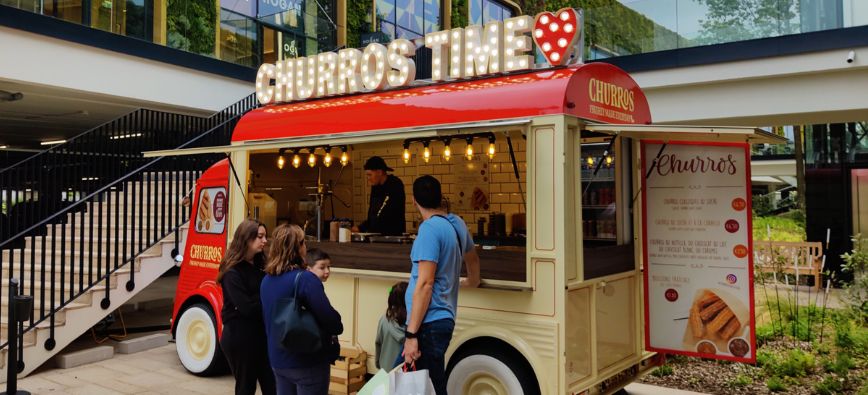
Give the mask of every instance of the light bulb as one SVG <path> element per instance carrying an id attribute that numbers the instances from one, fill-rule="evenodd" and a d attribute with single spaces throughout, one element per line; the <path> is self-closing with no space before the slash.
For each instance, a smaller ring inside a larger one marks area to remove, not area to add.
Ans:
<path id="1" fill-rule="evenodd" d="M 346 166 L 349 162 L 349 158 L 347 152 L 343 151 L 341 156 L 340 158 L 340 162 L 342 166 Z"/>
<path id="2" fill-rule="evenodd" d="M 410 152 L 408 147 L 405 147 L 403 151 L 403 160 L 405 164 L 408 164 L 410 160 L 411 156 Z"/>
<path id="3" fill-rule="evenodd" d="M 307 161 L 309 166 L 313 168 L 316 164 L 316 157 L 314 153 L 315 152 L 311 152 Z"/>
<path id="4" fill-rule="evenodd" d="M 451 158 L 451 148 L 449 144 L 447 144 L 444 149 L 444 151 L 443 156 L 445 161 L 449 161 Z"/>
<path id="5" fill-rule="evenodd" d="M 466 153 L 465 153 L 467 160 L 472 160 L 474 152 L 473 151 L 473 147 L 471 143 L 468 143 L 466 150 Z"/>
<path id="6" fill-rule="evenodd" d="M 430 149 L 427 143 L 426 143 L 424 147 L 423 154 L 423 158 L 426 163 L 428 163 L 430 159 L 431 154 Z"/>
<path id="7" fill-rule="evenodd" d="M 332 157 L 329 152 L 326 152 L 324 157 L 323 159 L 323 163 L 325 167 L 330 167 L 332 163 Z"/>
<path id="8" fill-rule="evenodd" d="M 613 158 L 612 157 L 607 155 L 605 158 L 605 162 L 607 167 L 611 166 L 612 162 L 613 162 Z"/>
<path id="9" fill-rule="evenodd" d="M 488 147 L 488 151 L 487 153 L 490 159 L 493 159 L 495 155 L 496 151 L 495 150 L 495 146 L 494 142 L 490 142 Z"/>
<path id="10" fill-rule="evenodd" d="M 589 167 L 592 167 L 594 164 L 594 158 L 592 156 L 588 156 L 587 159 L 587 163 Z"/>
<path id="11" fill-rule="evenodd" d="M 300 156 L 297 154 L 296 153 L 293 157 L 292 162 L 293 167 L 295 168 L 299 168 L 301 161 Z"/>
<path id="12" fill-rule="evenodd" d="M 283 155 L 280 155 L 277 160 L 277 165 L 278 169 L 283 169 L 285 165 L 285 159 Z"/>

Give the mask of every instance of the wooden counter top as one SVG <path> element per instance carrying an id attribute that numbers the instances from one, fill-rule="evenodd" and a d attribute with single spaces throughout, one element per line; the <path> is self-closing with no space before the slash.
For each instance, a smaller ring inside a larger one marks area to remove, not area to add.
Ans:
<path id="1" fill-rule="evenodd" d="M 411 269 L 410 257 L 411 244 L 375 243 L 341 243 L 324 241 L 324 242 L 309 242 L 309 247 L 320 248 L 331 256 L 332 267 L 362 270 L 371 270 L 409 273 Z M 526 249 L 522 247 L 499 247 L 493 250 L 487 250 L 477 247 L 477 252 L 480 257 L 481 275 L 482 279 L 511 281 L 526 281 Z M 467 273 L 462 267 L 462 277 Z"/>

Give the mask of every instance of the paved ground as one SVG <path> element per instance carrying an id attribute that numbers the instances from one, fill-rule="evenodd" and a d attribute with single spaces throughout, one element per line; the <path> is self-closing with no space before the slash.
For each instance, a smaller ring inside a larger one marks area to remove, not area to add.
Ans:
<path id="1" fill-rule="evenodd" d="M 113 359 L 69 369 L 42 368 L 36 373 L 19 381 L 19 388 L 35 394 L 195 394 L 232 394 L 234 381 L 231 376 L 200 378 L 187 373 L 181 365 L 177 357 L 173 343 L 158 348 L 130 355 L 115 354 Z M 151 327 L 167 324 L 171 311 L 171 297 L 174 293 L 175 277 L 162 279 L 136 299 L 146 311 L 125 313 L 127 327 Z M 641 384 L 632 384 L 625 389 L 629 395 L 702 395 L 694 392 L 683 391 Z M 91 347 L 95 344 L 90 334 L 86 334 L 73 345 L 73 350 Z M 781 294 L 781 299 L 798 293 L 800 304 L 807 304 L 807 289 L 802 286 L 797 293 Z M 833 290 L 828 305 L 839 307 L 839 290 Z M 764 300 L 765 293 L 761 287 L 757 287 L 757 299 Z M 770 286 L 766 289 L 771 297 L 774 293 L 774 288 Z M 812 294 L 812 303 L 817 294 Z M 112 328 L 118 328 L 119 321 Z M 778 292 L 785 292 L 782 287 Z"/>
<path id="2" fill-rule="evenodd" d="M 173 343 L 158 348 L 134 354 L 124 355 L 117 354 L 112 359 L 69 369 L 47 369 L 32 375 L 19 381 L 19 389 L 29 391 L 34 394 L 73 394 L 92 395 L 115 394 L 232 394 L 234 381 L 231 376 L 200 378 L 187 373 L 178 360 Z M 696 393 L 669 389 L 640 384 L 633 384 L 626 389 L 629 395 L 699 395 Z"/>

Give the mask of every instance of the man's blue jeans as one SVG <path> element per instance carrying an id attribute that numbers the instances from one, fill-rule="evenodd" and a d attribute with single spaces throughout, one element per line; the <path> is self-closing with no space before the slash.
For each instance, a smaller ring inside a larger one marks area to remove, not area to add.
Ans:
<path id="1" fill-rule="evenodd" d="M 445 362 L 445 353 L 451 340 L 455 324 L 453 320 L 449 319 L 443 319 L 426 323 L 421 325 L 417 333 L 419 346 L 421 354 L 420 358 L 414 362 L 417 370 L 427 369 L 437 395 L 447 395 L 446 387 Z M 401 365 L 404 361 L 402 344 L 402 348 L 395 362 L 395 366 Z"/>

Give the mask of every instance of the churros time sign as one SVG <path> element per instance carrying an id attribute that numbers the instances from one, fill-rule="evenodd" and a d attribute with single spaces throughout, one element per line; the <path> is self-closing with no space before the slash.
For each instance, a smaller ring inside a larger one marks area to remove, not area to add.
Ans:
<path id="1" fill-rule="evenodd" d="M 642 141 L 643 174 L 649 174 L 643 185 L 643 211 L 645 283 L 646 345 L 652 351 L 748 362 L 755 362 L 755 326 L 754 319 L 749 160 L 748 144 L 670 142 L 665 145 L 659 142 Z"/>

